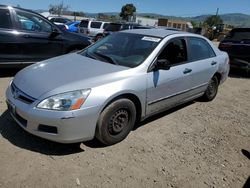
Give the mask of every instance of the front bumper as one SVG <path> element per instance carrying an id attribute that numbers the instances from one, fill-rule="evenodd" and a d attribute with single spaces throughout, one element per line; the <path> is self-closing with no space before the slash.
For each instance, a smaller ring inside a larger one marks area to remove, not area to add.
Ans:
<path id="1" fill-rule="evenodd" d="M 13 97 L 10 87 L 6 90 L 6 101 L 11 115 L 14 119 L 23 129 L 32 134 L 49 140 L 61 143 L 74 143 L 93 139 L 95 134 L 95 130 L 99 112 L 99 107 L 92 107 L 78 110 L 74 111 L 55 111 L 40 109 L 36 108 L 36 104 L 27 104 Z"/>

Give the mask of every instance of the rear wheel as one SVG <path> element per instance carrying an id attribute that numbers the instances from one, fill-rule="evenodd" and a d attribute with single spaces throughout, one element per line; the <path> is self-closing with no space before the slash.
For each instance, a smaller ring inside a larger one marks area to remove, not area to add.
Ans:
<path id="1" fill-rule="evenodd" d="M 105 108 L 101 114 L 98 121 L 97 125 L 96 136 L 98 140 L 99 140 L 106 145 L 110 145 L 115 144 L 121 141 L 126 138 L 129 133 L 132 129 L 135 123 L 136 117 L 136 109 L 134 104 L 131 100 L 127 99 L 120 99 L 116 101 L 115 101 Z"/>
<path id="2" fill-rule="evenodd" d="M 206 101 L 211 101 L 216 97 L 218 90 L 219 82 L 217 76 L 213 76 L 211 80 L 210 80 L 207 88 L 203 96 L 201 97 Z"/>

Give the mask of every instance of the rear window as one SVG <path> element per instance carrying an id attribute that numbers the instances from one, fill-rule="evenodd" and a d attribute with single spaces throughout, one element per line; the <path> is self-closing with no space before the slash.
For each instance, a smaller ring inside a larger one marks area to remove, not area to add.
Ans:
<path id="1" fill-rule="evenodd" d="M 195 61 L 204 59 L 211 58 L 215 56 L 215 54 L 213 50 L 209 44 L 208 43 L 208 42 L 203 39 L 200 38 L 190 37 L 189 36 L 188 40 L 190 51 L 190 57 L 189 57 L 191 61 Z"/>
<path id="2" fill-rule="evenodd" d="M 107 31 L 119 31 L 121 28 L 121 24 L 110 24 L 104 29 Z"/>
<path id="3" fill-rule="evenodd" d="M 90 27 L 93 28 L 100 28 L 102 24 L 102 22 L 91 22 L 91 23 Z"/>
<path id="4" fill-rule="evenodd" d="M 82 22 L 78 25 L 81 27 L 87 28 L 88 26 L 89 21 L 88 20 L 85 20 L 81 21 Z"/>
<path id="5" fill-rule="evenodd" d="M 233 30 L 228 34 L 229 35 L 225 38 L 228 39 L 236 41 L 249 40 L 250 40 L 250 29 L 235 29 L 237 30 Z"/>
<path id="6" fill-rule="evenodd" d="M 8 29 L 12 28 L 11 17 L 10 19 L 10 14 L 9 10 L 5 9 L 0 9 L 0 28 L 10 28 Z"/>

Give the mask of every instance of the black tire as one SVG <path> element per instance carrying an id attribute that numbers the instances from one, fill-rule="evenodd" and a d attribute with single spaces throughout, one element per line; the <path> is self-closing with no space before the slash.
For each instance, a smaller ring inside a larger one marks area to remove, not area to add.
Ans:
<path id="1" fill-rule="evenodd" d="M 210 80 L 207 88 L 203 96 L 202 97 L 203 100 L 206 101 L 211 101 L 216 97 L 218 90 L 219 82 L 217 76 L 213 76 L 211 80 Z"/>
<path id="2" fill-rule="evenodd" d="M 98 120 L 97 125 L 96 134 L 96 138 L 104 144 L 106 145 L 110 145 L 115 144 L 121 141 L 127 137 L 127 136 L 133 128 L 136 120 L 136 109 L 134 104 L 131 100 L 127 99 L 120 99 L 115 101 L 106 107 L 101 114 Z"/>

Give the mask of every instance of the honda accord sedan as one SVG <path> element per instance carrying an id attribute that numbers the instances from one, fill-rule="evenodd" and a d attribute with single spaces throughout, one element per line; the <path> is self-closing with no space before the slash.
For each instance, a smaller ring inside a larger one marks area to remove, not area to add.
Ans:
<path id="1" fill-rule="evenodd" d="M 13 118 L 23 129 L 32 134 L 53 141 L 63 143 L 70 143 L 90 140 L 95 137 L 105 144 L 110 145 L 117 143 L 125 139 L 136 123 L 152 115 L 189 101 L 202 97 L 206 102 L 214 99 L 218 90 L 218 86 L 226 80 L 229 70 L 229 58 L 227 53 L 221 51 L 205 38 L 194 34 L 162 29 L 139 29 L 137 30 L 128 30 L 115 33 L 106 37 L 94 44 L 79 52 L 57 57 L 34 64 L 20 71 L 10 84 L 6 92 L 6 96 L 8 108 Z"/>

